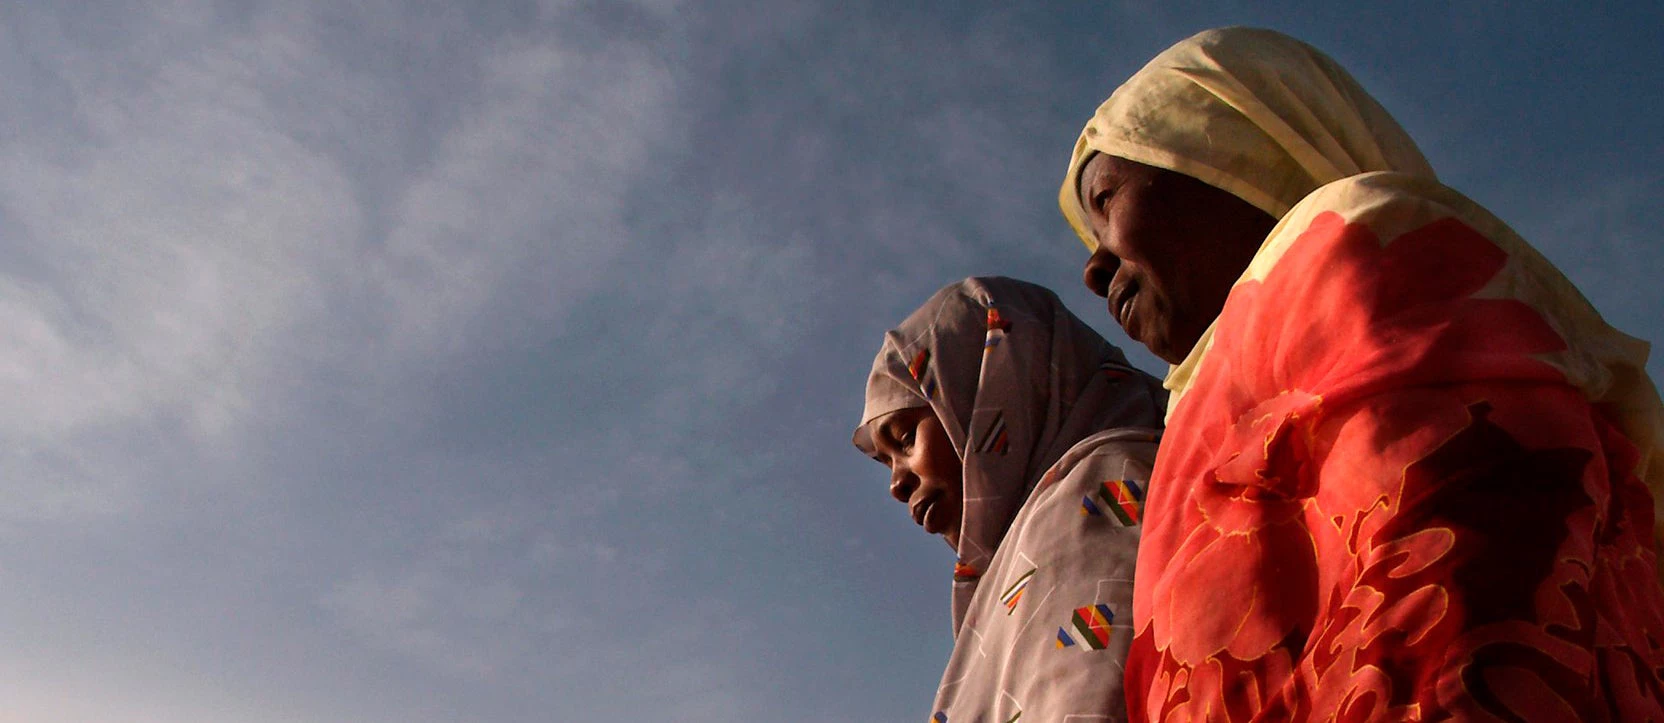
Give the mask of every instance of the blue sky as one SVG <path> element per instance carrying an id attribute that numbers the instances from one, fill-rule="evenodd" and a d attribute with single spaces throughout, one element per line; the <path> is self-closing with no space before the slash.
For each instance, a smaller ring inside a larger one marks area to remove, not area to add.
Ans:
<path id="1" fill-rule="evenodd" d="M 883 332 L 941 285 L 970 274 L 1007 274 L 1049 285 L 1116 343 L 1127 342 L 1078 280 L 1085 253 L 1056 212 L 1055 190 L 1079 127 L 1118 82 L 1169 43 L 1211 25 L 1264 24 L 1309 40 L 1347 65 L 1417 138 L 1446 182 L 1491 207 L 1565 270 L 1612 323 L 1650 341 L 1664 340 L 1662 209 L 1664 9 L 1656 5 L 1390 3 L 1371 9 L 1264 4 L 577 0 L 530 3 L 231 3 L 179 0 L 105 11 L 45 2 L 0 9 L 0 485 L 0 720 L 11 721 L 870 721 L 923 719 L 948 649 L 949 552 L 885 496 L 883 471 L 848 446 L 866 370 Z M 1128 351 L 1146 370 L 1161 370 L 1142 348 Z"/>

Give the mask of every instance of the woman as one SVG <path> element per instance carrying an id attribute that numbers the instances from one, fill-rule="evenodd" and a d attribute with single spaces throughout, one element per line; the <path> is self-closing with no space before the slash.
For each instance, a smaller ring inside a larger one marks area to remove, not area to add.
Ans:
<path id="1" fill-rule="evenodd" d="M 1408 135 L 1343 69 L 1311 47 L 1271 31 L 1236 28 L 1203 32 L 1160 54 L 1102 104 L 1076 144 L 1059 199 L 1065 216 L 1092 252 L 1084 278 L 1127 331 L 1171 363 L 1168 432 L 1154 474 L 1138 569 L 1126 688 L 1135 720 L 1664 720 L 1664 593 L 1659 586 L 1654 519 L 1664 483 L 1664 412 L 1644 366 L 1648 346 L 1609 327 L 1561 274 L 1501 221 L 1439 181 Z"/>
<path id="2" fill-rule="evenodd" d="M 1028 283 L 1000 278 L 974 278 L 945 287 L 886 336 L 867 384 L 865 410 L 853 440 L 858 448 L 892 469 L 890 492 L 926 531 L 943 536 L 958 555 L 953 584 L 954 650 L 936 698 L 932 721 L 1031 720 L 1125 720 L 1120 668 L 1130 637 L 1131 584 L 1143 498 L 1165 399 L 1157 381 L 1129 366 L 1122 354 L 1064 308 L 1052 291 Z"/>

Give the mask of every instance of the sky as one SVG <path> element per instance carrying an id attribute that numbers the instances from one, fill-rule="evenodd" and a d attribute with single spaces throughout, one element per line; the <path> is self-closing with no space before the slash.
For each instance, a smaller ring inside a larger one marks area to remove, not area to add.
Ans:
<path id="1" fill-rule="evenodd" d="M 0 721 L 922 721 L 949 650 L 950 550 L 916 528 L 886 492 L 887 473 L 849 446 L 866 374 L 884 332 L 941 286 L 969 275 L 1004 274 L 1048 285 L 1149 372 L 1165 369 L 1124 337 L 1079 280 L 1086 253 L 1058 215 L 1055 193 L 1077 133 L 1098 103 L 1156 52 L 1199 29 L 1233 23 L 1273 27 L 1316 44 L 1349 68 L 1416 138 L 1445 182 L 1494 210 L 1563 269 L 1613 325 L 1651 342 L 1664 341 L 1664 204 L 1664 5 L 1649 3 L 1343 4 L 836 0 L 545 0 L 541 2 L 172 2 L 122 4 L 8 3 L 0 10 L 0 592 Z"/>

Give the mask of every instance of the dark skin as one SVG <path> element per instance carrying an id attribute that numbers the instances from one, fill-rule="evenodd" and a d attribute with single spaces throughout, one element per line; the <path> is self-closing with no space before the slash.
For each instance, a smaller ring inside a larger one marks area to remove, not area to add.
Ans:
<path id="1" fill-rule="evenodd" d="M 1129 336 L 1172 365 L 1182 361 L 1221 311 L 1231 288 L 1278 220 L 1236 196 L 1186 175 L 1110 155 L 1098 153 L 1082 168 L 1079 195 L 1087 227 L 1099 245 L 1084 267 L 1083 281 L 1093 293 L 1108 300 L 1108 310 Z"/>
<path id="2" fill-rule="evenodd" d="M 963 509 L 963 483 L 962 462 L 936 415 L 927 406 L 899 410 L 874 421 L 872 438 L 877 459 L 892 470 L 890 493 L 893 498 L 907 505 L 912 519 L 929 533 L 943 535 L 952 547 L 957 547 Z"/>

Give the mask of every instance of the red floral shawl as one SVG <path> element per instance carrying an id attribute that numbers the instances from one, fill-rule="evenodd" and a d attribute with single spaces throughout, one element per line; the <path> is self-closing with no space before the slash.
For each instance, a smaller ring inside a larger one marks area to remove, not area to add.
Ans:
<path id="1" fill-rule="evenodd" d="M 1624 409 L 1597 402 L 1571 376 L 1586 373 L 1574 316 L 1563 309 L 1565 281 L 1494 217 L 1434 180 L 1376 172 L 1332 183 L 1311 194 L 1286 215 L 1225 305 L 1213 329 L 1188 362 L 1151 483 L 1135 588 L 1135 638 L 1127 667 L 1127 691 L 1134 720 L 1664 720 L 1664 595 L 1655 576 L 1653 499 L 1637 473 L 1637 443 L 1624 431 Z"/>

